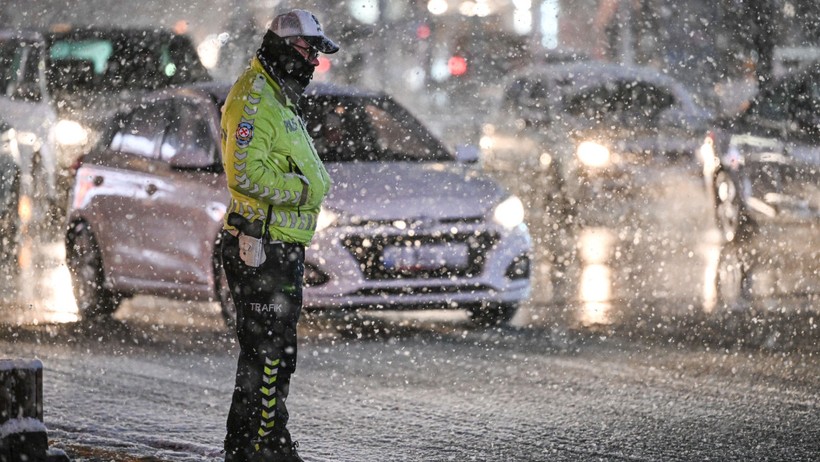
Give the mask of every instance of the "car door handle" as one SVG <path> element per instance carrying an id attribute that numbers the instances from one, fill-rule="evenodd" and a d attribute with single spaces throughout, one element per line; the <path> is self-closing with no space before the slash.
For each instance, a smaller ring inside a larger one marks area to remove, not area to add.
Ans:
<path id="1" fill-rule="evenodd" d="M 152 195 L 157 192 L 158 188 L 156 185 L 152 184 L 148 184 L 146 187 L 146 191 L 149 196 Z"/>
<path id="2" fill-rule="evenodd" d="M 94 186 L 98 186 L 102 185 L 104 181 L 104 177 L 100 176 L 95 176 L 92 181 L 92 182 Z"/>

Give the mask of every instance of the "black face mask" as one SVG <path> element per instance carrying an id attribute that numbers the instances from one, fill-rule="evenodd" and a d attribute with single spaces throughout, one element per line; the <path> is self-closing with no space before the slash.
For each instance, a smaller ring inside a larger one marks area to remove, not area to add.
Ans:
<path id="1" fill-rule="evenodd" d="M 309 62 L 295 49 L 284 40 L 271 31 L 267 31 L 263 39 L 262 45 L 257 52 L 257 56 L 265 69 L 272 76 L 281 80 L 287 88 L 296 94 L 296 100 L 301 95 L 313 77 L 315 66 Z"/>

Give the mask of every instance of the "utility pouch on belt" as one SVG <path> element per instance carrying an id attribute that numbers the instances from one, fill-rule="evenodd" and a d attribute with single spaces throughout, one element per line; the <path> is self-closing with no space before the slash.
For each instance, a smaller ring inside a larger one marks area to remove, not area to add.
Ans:
<path id="1" fill-rule="evenodd" d="M 242 261 L 249 267 L 259 267 L 265 262 L 266 256 L 264 246 L 264 241 L 269 234 L 267 223 L 273 207 L 269 205 L 267 217 L 261 225 L 259 221 L 252 221 L 248 220 L 236 213 L 229 214 L 228 219 L 228 224 L 235 227 L 239 232 L 238 236 L 239 244 L 239 255 Z"/>
<path id="2" fill-rule="evenodd" d="M 266 255 L 264 249 L 263 239 L 253 237 L 240 233 L 238 237 L 239 241 L 239 255 L 242 261 L 249 267 L 257 267 L 262 265 L 266 259 Z"/>

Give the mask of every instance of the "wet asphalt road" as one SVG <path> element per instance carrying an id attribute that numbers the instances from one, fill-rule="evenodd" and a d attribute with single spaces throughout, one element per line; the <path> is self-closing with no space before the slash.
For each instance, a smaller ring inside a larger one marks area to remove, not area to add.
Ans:
<path id="1" fill-rule="evenodd" d="M 395 317 L 363 317 L 347 322 L 312 316 L 303 320 L 299 365 L 289 401 L 294 434 L 307 461 L 566 461 L 589 460 L 690 461 L 817 460 L 820 450 L 820 366 L 817 343 L 767 345 L 721 342 L 706 334 L 701 338 L 614 329 L 504 328 L 473 328 L 460 313 Z M 236 348 L 214 311 L 204 306 L 163 304 L 162 314 L 179 315 L 180 323 L 160 326 L 144 322 L 138 314 L 124 316 L 118 321 L 95 327 L 72 323 L 2 328 L 0 344 L 5 356 L 40 357 L 45 364 L 44 383 L 45 417 L 52 447 L 62 448 L 77 460 L 170 461 L 217 460 L 232 384 Z M 143 310 L 159 308 L 147 302 Z"/>

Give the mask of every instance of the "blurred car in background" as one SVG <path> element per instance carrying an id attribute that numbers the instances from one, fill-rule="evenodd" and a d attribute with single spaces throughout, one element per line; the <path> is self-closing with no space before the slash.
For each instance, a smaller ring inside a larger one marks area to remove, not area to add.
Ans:
<path id="1" fill-rule="evenodd" d="M 21 171 L 20 166 L 20 155 L 18 147 L 16 131 L 4 121 L 0 119 L 0 268 L 16 270 L 19 244 L 20 220 L 19 212 Z"/>
<path id="2" fill-rule="evenodd" d="M 620 203 L 653 192 L 644 188 L 647 182 L 663 176 L 670 167 L 697 168 L 696 154 L 699 143 L 692 135 L 696 130 L 702 130 L 713 117 L 711 113 L 697 104 L 693 94 L 679 82 L 651 68 L 598 62 L 573 63 L 534 66 L 509 77 L 505 83 L 501 102 L 496 113 L 484 127 L 481 142 L 484 167 L 523 198 L 534 218 L 542 216 L 551 223 L 594 222 L 598 213 Z"/>
<path id="3" fill-rule="evenodd" d="M 700 149 L 706 188 L 713 205 L 717 225 L 725 241 L 732 241 L 752 235 L 762 227 L 775 226 L 779 228 L 794 226 L 820 228 L 820 65 L 816 64 L 793 74 L 787 75 L 763 87 L 748 109 L 735 118 L 724 120 L 707 134 Z"/>
<path id="4" fill-rule="evenodd" d="M 723 242 L 716 280 L 717 303 L 721 306 L 735 310 L 748 310 L 758 298 L 781 294 L 816 293 L 816 262 L 820 261 L 820 65 L 815 63 L 786 74 L 764 85 L 745 111 L 736 116 L 719 120 L 707 133 L 700 149 L 706 193 L 710 199 L 717 227 Z M 783 275 L 795 267 L 800 277 L 789 279 Z"/>
<path id="5" fill-rule="evenodd" d="M 306 255 L 304 304 L 307 310 L 465 308 L 478 323 L 493 324 L 509 321 L 530 291 L 530 239 L 520 200 L 455 156 L 403 107 L 386 95 L 316 84 L 301 101 L 305 121 L 334 184 L 318 219 L 316 236 Z M 122 297 L 144 294 L 200 300 L 220 300 L 227 323 L 233 323 L 235 314 L 219 262 L 218 240 L 228 199 L 220 155 L 220 108 L 227 93 L 227 86 L 203 85 L 190 88 L 163 91 L 110 121 L 108 132 L 80 164 L 70 203 L 66 253 L 81 317 L 112 314 Z"/>
<path id="6" fill-rule="evenodd" d="M 71 183 L 71 166 L 96 140 L 100 125 L 106 123 L 119 104 L 132 101 L 138 93 L 191 82 L 208 81 L 210 77 L 200 61 L 193 45 L 188 37 L 160 29 L 131 29 L 92 27 L 73 27 L 61 25 L 46 31 L 12 29 L 0 30 L 0 110 L 7 121 L 17 129 L 21 140 L 20 150 L 24 160 L 33 164 L 35 197 L 46 199 L 51 207 L 63 208 L 65 195 Z"/>

